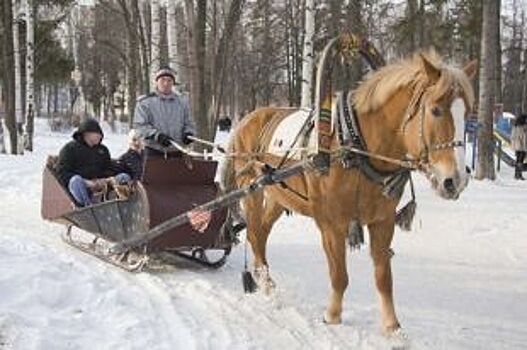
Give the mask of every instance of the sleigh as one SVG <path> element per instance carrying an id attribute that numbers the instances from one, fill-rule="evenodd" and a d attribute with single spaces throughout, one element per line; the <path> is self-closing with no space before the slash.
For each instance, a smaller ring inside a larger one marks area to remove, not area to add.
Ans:
<path id="1" fill-rule="evenodd" d="M 78 207 L 69 193 L 58 180 L 52 162 L 48 162 L 43 173 L 43 184 L 41 214 L 44 219 L 65 225 L 66 229 L 63 238 L 65 242 L 106 261 L 131 271 L 141 270 L 152 256 L 168 261 L 179 258 L 185 258 L 208 267 L 217 268 L 224 264 L 235 240 L 235 234 L 232 229 L 228 211 L 225 207 L 217 207 L 213 209 L 210 223 L 204 232 L 198 232 L 192 228 L 185 214 L 197 206 L 214 200 L 219 195 L 219 189 L 214 180 L 218 163 L 212 160 L 194 159 L 187 157 L 168 157 L 150 156 L 145 159 L 143 176 L 133 187 L 129 196 L 125 199 L 114 197 L 88 207 Z M 167 227 L 166 222 L 179 217 L 178 223 Z M 77 230 L 83 231 L 83 236 L 89 236 L 89 240 L 79 238 Z M 117 252 L 116 246 L 121 247 Z"/>

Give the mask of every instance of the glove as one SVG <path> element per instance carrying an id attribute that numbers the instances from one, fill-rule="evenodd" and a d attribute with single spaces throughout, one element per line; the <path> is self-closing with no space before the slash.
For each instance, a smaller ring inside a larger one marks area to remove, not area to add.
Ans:
<path id="1" fill-rule="evenodd" d="M 187 145 L 193 142 L 194 141 L 190 139 L 189 136 L 195 136 L 191 133 L 185 133 L 183 138 L 183 142 L 186 146 Z"/>
<path id="2" fill-rule="evenodd" d="M 168 147 L 171 145 L 171 141 L 173 141 L 173 139 L 169 136 L 163 133 L 159 133 L 156 138 L 158 143 L 164 147 Z"/>

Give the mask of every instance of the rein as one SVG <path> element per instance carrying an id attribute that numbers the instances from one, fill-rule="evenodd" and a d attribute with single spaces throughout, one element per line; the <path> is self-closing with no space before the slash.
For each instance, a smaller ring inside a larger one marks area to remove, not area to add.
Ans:
<path id="1" fill-rule="evenodd" d="M 403 133 L 405 133 L 407 125 L 415 116 L 416 109 L 419 113 L 419 126 L 420 154 L 418 159 L 400 159 L 386 156 L 352 146 L 342 145 L 338 148 L 331 151 L 332 159 L 342 160 L 351 153 L 363 156 L 399 166 L 402 168 L 410 170 L 419 170 L 428 175 L 430 164 L 429 158 L 431 153 L 465 146 L 465 142 L 461 140 L 454 140 L 446 142 L 429 145 L 426 141 L 424 130 L 425 114 L 425 96 L 429 87 L 426 88 L 418 87 L 409 104 L 402 128 Z M 193 141 L 217 150 L 226 157 L 254 160 L 263 156 L 276 155 L 265 151 L 251 152 L 228 152 L 222 145 L 210 142 L 196 137 L 192 137 Z M 308 147 L 290 147 L 283 151 L 283 159 L 280 163 L 280 168 L 289 157 L 291 153 L 299 151 L 308 153 L 317 151 Z M 210 158 L 211 155 L 191 151 L 179 145 L 175 145 L 179 151 L 194 157 Z M 312 117 L 312 115 L 306 120 L 306 124 L 295 138 L 294 145 L 302 133 L 305 133 L 305 129 Z"/>

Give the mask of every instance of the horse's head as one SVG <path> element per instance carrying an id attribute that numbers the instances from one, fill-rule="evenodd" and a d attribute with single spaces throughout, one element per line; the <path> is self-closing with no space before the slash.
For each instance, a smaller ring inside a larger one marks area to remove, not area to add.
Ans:
<path id="1" fill-rule="evenodd" d="M 441 197 L 448 199 L 457 199 L 468 183 L 469 171 L 465 164 L 464 125 L 465 119 L 473 106 L 474 96 L 470 81 L 475 73 L 477 63 L 471 62 L 461 69 L 446 65 L 439 60 L 434 61 L 435 55 L 428 56 L 422 54 L 417 56 L 416 60 L 420 61 L 421 78 L 416 83 L 412 90 L 410 103 L 403 125 L 403 138 L 410 157 L 419 161 L 420 169 L 426 173 L 433 187 Z"/>

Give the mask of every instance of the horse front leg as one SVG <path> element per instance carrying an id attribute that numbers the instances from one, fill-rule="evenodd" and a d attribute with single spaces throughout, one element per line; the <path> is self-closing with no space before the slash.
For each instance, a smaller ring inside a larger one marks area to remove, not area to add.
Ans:
<path id="1" fill-rule="evenodd" d="M 382 222 L 368 225 L 370 235 L 371 249 L 371 254 L 374 264 L 375 281 L 380 303 L 380 307 L 382 327 L 383 332 L 388 335 L 392 334 L 400 328 L 399 322 L 396 316 L 393 299 L 393 290 L 391 266 L 391 252 L 390 248 L 394 232 L 394 220 L 390 219 Z"/>
<path id="2" fill-rule="evenodd" d="M 247 234 L 254 256 L 254 276 L 257 286 L 266 294 L 270 294 L 275 285 L 274 281 L 272 280 L 269 272 L 269 268 L 266 256 L 266 247 L 269 235 L 273 225 L 281 215 L 284 209 L 275 201 L 271 198 L 264 199 L 262 192 L 249 197 L 244 200 L 244 209 L 247 220 Z"/>
<path id="3" fill-rule="evenodd" d="M 343 296 L 348 284 L 348 275 L 346 265 L 346 240 L 347 226 L 344 226 L 339 229 L 337 225 L 328 223 L 327 225 L 319 225 L 322 235 L 322 241 L 328 264 L 332 289 L 330 293 L 329 303 L 324 314 L 324 322 L 328 324 L 341 324 L 341 319 Z"/>

